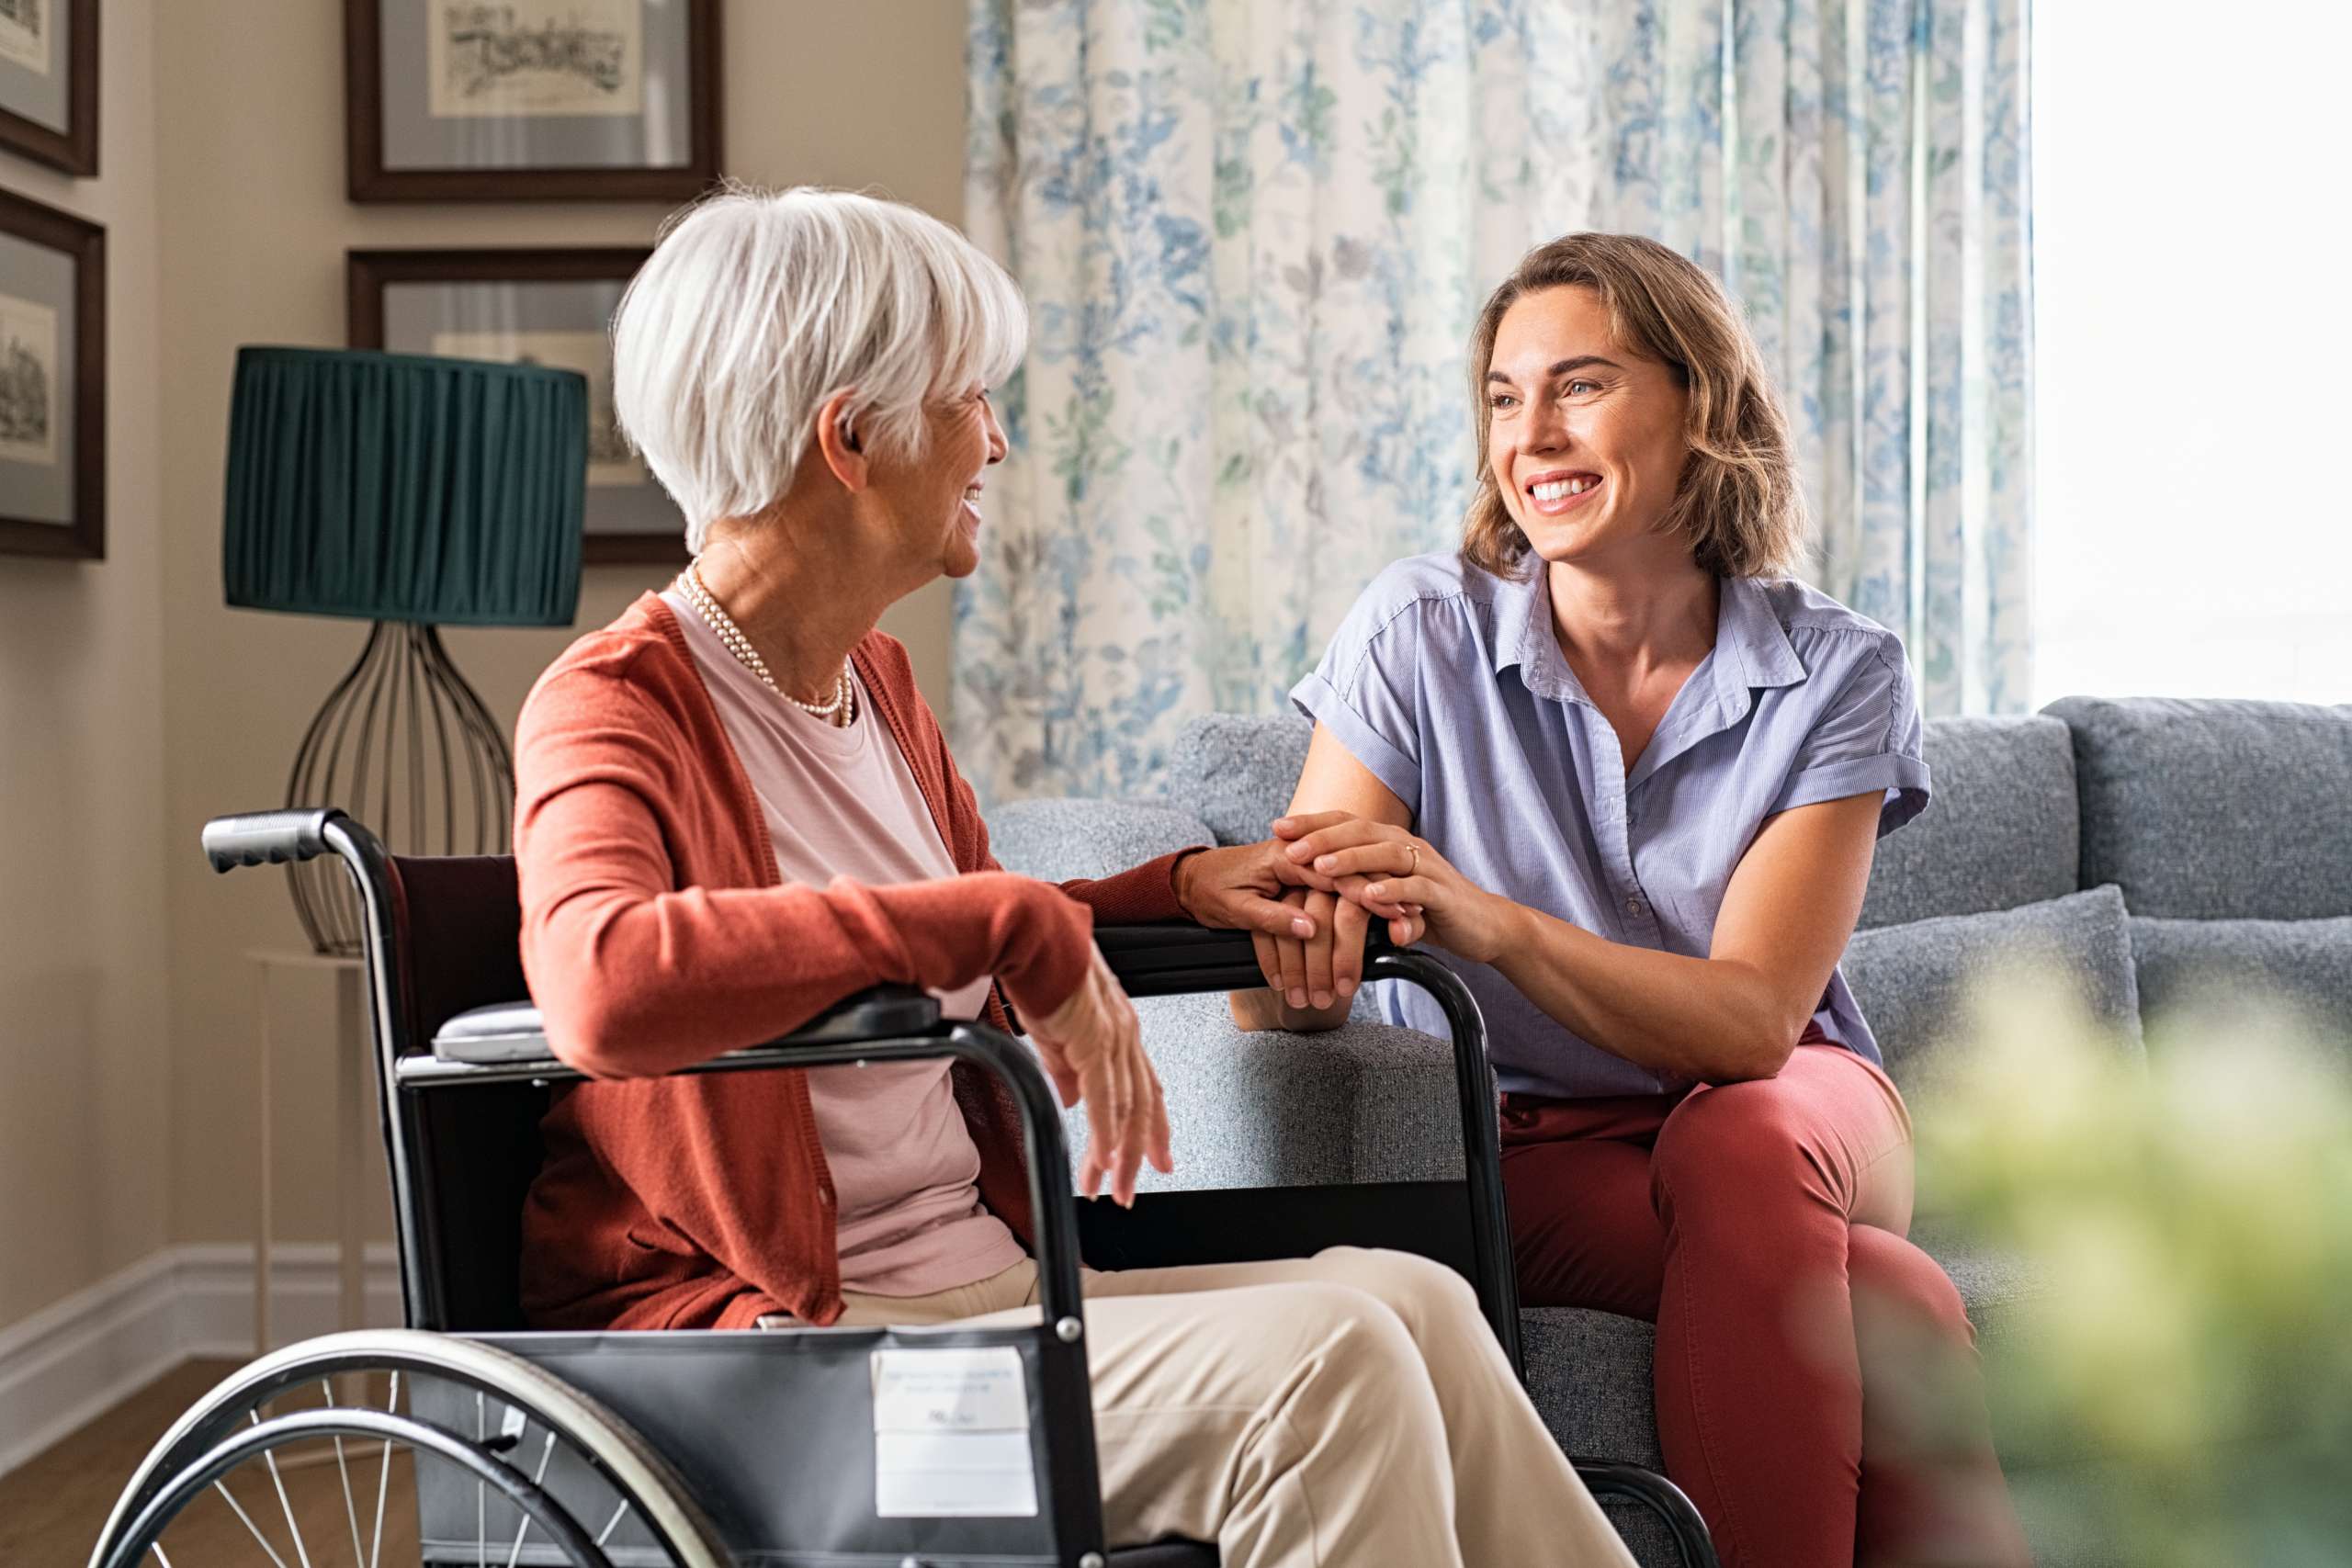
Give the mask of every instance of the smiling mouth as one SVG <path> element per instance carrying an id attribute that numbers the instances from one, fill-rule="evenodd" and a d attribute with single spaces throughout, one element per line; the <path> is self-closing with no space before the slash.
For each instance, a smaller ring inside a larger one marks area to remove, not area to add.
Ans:
<path id="1" fill-rule="evenodd" d="M 1540 475 L 1523 487 L 1523 491 L 1535 511 L 1547 514 L 1555 514 L 1581 503 L 1602 485 L 1601 476 L 1588 472 L 1555 472 Z"/>

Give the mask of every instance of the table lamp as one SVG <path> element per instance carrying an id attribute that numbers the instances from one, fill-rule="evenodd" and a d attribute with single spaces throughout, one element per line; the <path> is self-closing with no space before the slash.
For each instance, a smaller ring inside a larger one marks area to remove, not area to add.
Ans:
<path id="1" fill-rule="evenodd" d="M 566 626 L 574 618 L 578 595 L 586 468 L 587 385 L 579 373 L 539 367 L 371 352 L 249 345 L 239 350 L 230 424 L 223 548 L 224 597 L 233 606 L 372 621 L 357 661 L 329 690 L 299 746 L 287 785 L 288 807 L 337 806 L 377 830 L 398 853 L 496 853 L 507 851 L 514 794 L 512 754 L 503 730 L 444 650 L 438 626 Z M 360 950 L 359 908 L 346 872 L 333 856 L 289 866 L 296 910 L 316 952 L 354 955 Z"/>

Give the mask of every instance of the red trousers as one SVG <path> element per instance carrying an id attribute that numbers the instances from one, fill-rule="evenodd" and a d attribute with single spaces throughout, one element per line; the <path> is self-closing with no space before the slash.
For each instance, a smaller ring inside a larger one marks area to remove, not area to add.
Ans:
<path id="1" fill-rule="evenodd" d="M 1992 1448 L 1972 1328 L 1956 1289 L 1938 1264 L 1905 1239 L 1914 1200 L 1909 1118 L 1896 1089 L 1881 1070 L 1811 1030 L 1778 1077 L 1668 1094 L 1571 1100 L 1503 1096 L 1502 1156 L 1522 1304 L 1595 1308 L 1656 1322 L 1655 1415 L 1667 1470 L 1706 1517 L 1726 1568 L 1838 1568 L 1850 1563 L 2010 1568 L 2031 1561 Z"/>

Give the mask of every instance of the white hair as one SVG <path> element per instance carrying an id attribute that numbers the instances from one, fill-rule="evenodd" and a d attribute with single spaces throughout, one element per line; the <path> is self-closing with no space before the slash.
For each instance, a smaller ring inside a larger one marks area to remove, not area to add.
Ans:
<path id="1" fill-rule="evenodd" d="M 1026 310 L 1010 276 L 956 230 L 907 205 L 814 186 L 773 192 L 733 186 L 674 215 L 652 255 L 630 283 L 614 321 L 614 398 L 619 426 L 684 513 L 688 550 L 699 554 L 712 521 L 763 513 L 786 495 L 822 405 L 837 392 L 853 392 L 849 419 L 864 451 L 900 460 L 918 454 L 926 432 L 924 404 L 1006 378 L 1019 363 L 1026 343 Z"/>

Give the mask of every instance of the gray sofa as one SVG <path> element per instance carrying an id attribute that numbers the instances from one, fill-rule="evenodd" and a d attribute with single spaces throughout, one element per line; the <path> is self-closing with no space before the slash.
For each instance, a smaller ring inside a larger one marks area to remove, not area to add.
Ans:
<path id="1" fill-rule="evenodd" d="M 2352 709 L 2253 702 L 2075 699 L 2029 717 L 1940 719 L 1926 726 L 1935 801 L 1921 818 L 1883 842 L 1846 970 L 1900 1085 L 1914 1091 L 1925 1071 L 1964 1070 L 1964 1057 L 1935 1049 L 1967 984 L 2029 949 L 2055 963 L 2131 1052 L 2142 1051 L 2142 1013 L 2186 1004 L 2209 984 L 2249 980 L 2308 1013 L 2331 1039 L 2352 1043 Z M 1441 1179 L 1461 1170 L 1452 1068 L 1440 1042 L 1374 1021 L 1368 991 L 1349 1027 L 1317 1036 L 1238 1033 L 1219 998 L 1167 998 L 1139 1004 L 1170 1098 L 1179 1169 L 1147 1185 L 1190 1190 Z M 990 816 L 997 854 L 1012 869 L 1052 878 L 1102 874 L 1180 844 L 1254 840 L 1286 807 L 1308 739 L 1303 719 L 1216 716 L 1193 722 L 1181 739 L 1159 800 L 1018 802 Z M 1660 1466 L 1651 1416 L 1651 1325 L 1602 1312 L 1532 1308 L 1522 1313 L 1529 1382 L 1547 1421 L 1568 1451 Z M 2096 1455 L 2019 1452 L 2012 1442 L 2003 1453 L 2042 1562 L 2054 1568 L 2109 1562 L 2071 1500 L 2112 1481 Z M 1925 1217 L 1913 1234 L 1955 1278 L 1990 1358 L 2016 1331 L 2013 1308 L 2036 1288 L 2030 1269 Z M 1674 1561 L 1662 1537 L 1640 1517 L 1622 1521 L 1645 1565 Z"/>

